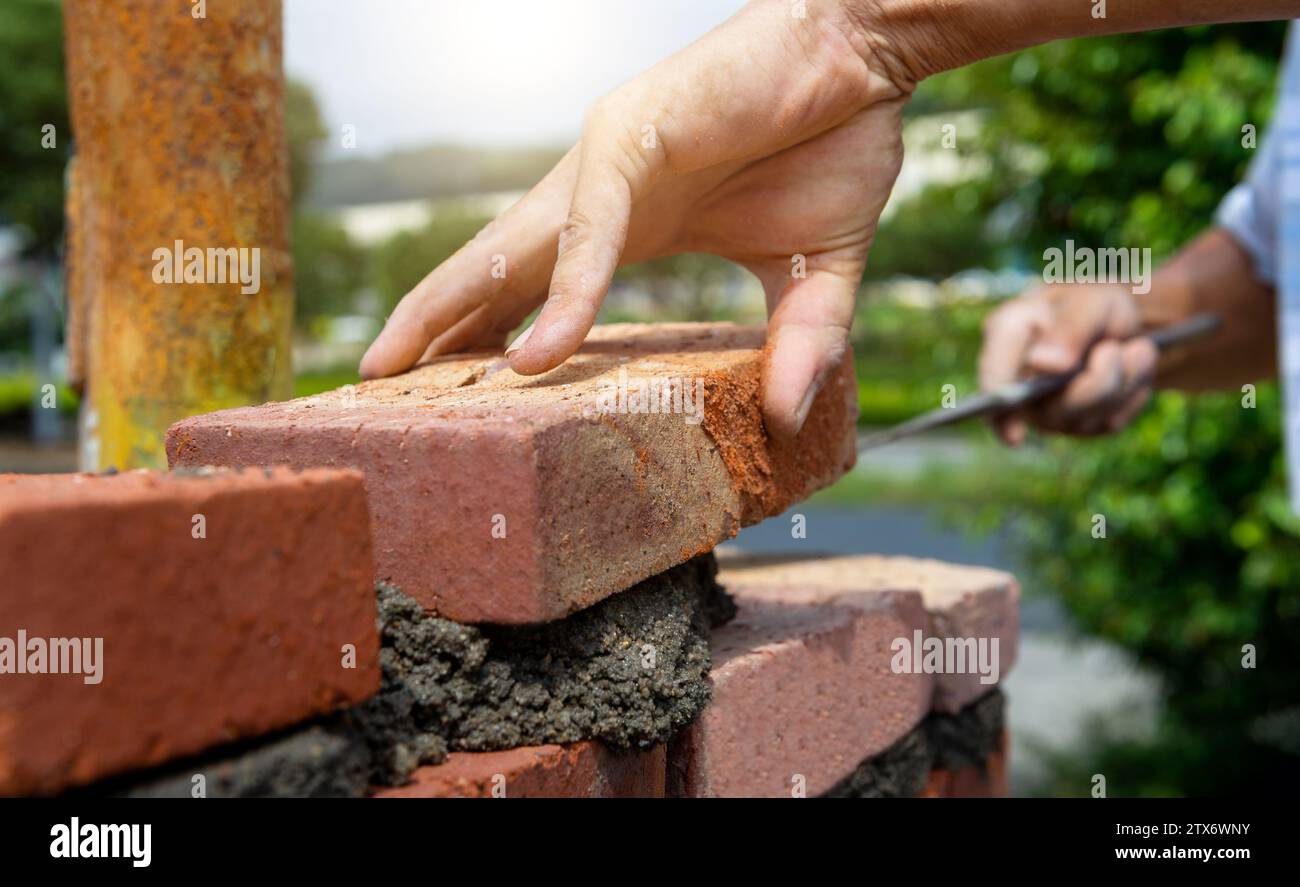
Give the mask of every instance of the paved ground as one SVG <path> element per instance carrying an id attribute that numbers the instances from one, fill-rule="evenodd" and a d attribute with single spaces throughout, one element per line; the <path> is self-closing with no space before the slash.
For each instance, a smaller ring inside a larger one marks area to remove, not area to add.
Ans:
<path id="1" fill-rule="evenodd" d="M 53 444 L 47 447 L 37 447 L 22 439 L 0 437 L 0 473 L 53 473 L 75 471 L 77 466 L 76 444 L 68 443 Z"/>

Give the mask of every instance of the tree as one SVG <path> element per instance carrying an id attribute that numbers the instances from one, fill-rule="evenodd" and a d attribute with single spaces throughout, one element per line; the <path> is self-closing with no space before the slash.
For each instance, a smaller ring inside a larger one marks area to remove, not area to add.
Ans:
<path id="1" fill-rule="evenodd" d="M 302 206 L 312 187 L 321 149 L 328 132 L 317 100 L 310 86 L 300 81 L 290 80 L 286 83 L 285 110 L 293 208 L 292 240 L 295 274 L 295 325 L 300 331 L 310 332 L 320 319 L 353 311 L 353 299 L 365 284 L 366 254 L 341 225 L 327 215 Z"/>
<path id="2" fill-rule="evenodd" d="M 990 159 L 981 208 L 1019 221 L 1002 235 L 1030 266 L 1040 265 L 1042 250 L 1072 237 L 1083 246 L 1150 246 L 1157 257 L 1170 253 L 1208 224 L 1221 197 L 1240 179 L 1255 150 L 1244 143 L 1245 126 L 1261 132 L 1270 118 L 1286 25 L 1277 23 L 1199 28 L 1056 42 L 947 73 L 923 84 L 920 108 L 936 111 L 977 108 L 983 112 L 983 123 L 957 132 L 958 150 L 975 151 Z"/>
<path id="3" fill-rule="evenodd" d="M 24 251 L 29 255 L 54 256 L 60 248 L 63 228 L 63 178 L 71 134 L 66 99 L 60 8 L 55 0 L 8 0 L 0 6 L 0 129 L 0 169 L 7 171 L 0 179 L 0 225 L 17 225 L 25 235 Z"/>
<path id="4" fill-rule="evenodd" d="M 291 184 L 291 198 L 296 208 L 312 187 L 315 169 L 321 147 L 328 133 L 315 96 L 310 86 L 300 81 L 289 79 L 285 88 L 285 125 L 288 147 Z"/>
<path id="5" fill-rule="evenodd" d="M 366 252 L 353 241 L 342 226 L 325 215 L 300 210 L 294 214 L 292 236 L 295 276 L 295 325 L 301 331 L 311 331 L 319 320 L 355 311 L 354 298 L 366 283 Z"/>

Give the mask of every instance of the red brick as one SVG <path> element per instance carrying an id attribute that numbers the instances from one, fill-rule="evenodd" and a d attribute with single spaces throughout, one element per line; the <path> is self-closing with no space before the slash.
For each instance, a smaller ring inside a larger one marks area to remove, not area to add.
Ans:
<path id="1" fill-rule="evenodd" d="M 879 754 L 918 725 L 928 711 L 934 684 L 929 674 L 893 674 L 890 665 L 892 640 L 926 624 L 918 592 L 886 592 L 829 602 L 803 588 L 749 587 L 732 589 L 740 608 L 737 619 L 713 633 L 712 701 L 698 720 L 675 741 L 669 753 L 669 794 L 686 796 L 791 797 L 797 784 L 809 798 L 826 792 L 865 758 Z"/>
<path id="2" fill-rule="evenodd" d="M 128 770 L 155 765 L 227 741 L 261 734 L 369 696 L 378 689 L 376 610 L 366 507 L 361 477 L 355 472 L 314 471 L 298 474 L 282 470 L 183 476 L 136 472 L 120 475 L 0 476 L 0 563 L 5 578 L 0 603 L 0 635 L 14 640 L 21 628 L 29 638 L 103 638 L 102 682 L 88 685 L 78 674 L 0 674 L 0 794 L 50 793 Z M 343 668 L 344 644 L 356 645 L 356 668 Z M 195 514 L 206 518 L 206 538 L 194 538 Z"/>
<path id="3" fill-rule="evenodd" d="M 744 526 L 781 511 L 837 478 L 854 463 L 856 398 L 851 361 L 824 387 L 798 440 L 782 444 L 766 437 L 759 407 L 762 329 L 725 325 L 597 326 L 579 355 L 542 377 L 517 377 L 498 354 L 443 357 L 410 373 L 295 401 L 223 411 L 179 422 L 168 433 L 167 448 L 171 465 L 216 464 L 231 465 L 356 466 L 366 473 L 379 577 L 394 582 L 429 609 L 461 622 L 525 623 L 558 619 L 714 547 Z M 676 378 L 705 381 L 703 421 L 691 424 L 682 413 L 597 413 L 600 396 L 617 386 L 622 368 L 630 382 Z M 494 538 L 495 515 L 504 517 L 507 538 Z"/>
<path id="4" fill-rule="evenodd" d="M 407 786 L 378 789 L 373 796 L 382 798 L 419 797 L 664 797 L 665 749 L 659 746 L 644 752 L 616 753 L 597 742 L 580 742 L 568 745 L 545 745 L 498 752 L 452 753 L 443 764 L 418 768 Z"/>
<path id="5" fill-rule="evenodd" d="M 721 556 L 719 581 L 728 589 L 767 585 L 787 585 L 810 589 L 808 593 L 822 600 L 834 600 L 848 592 L 873 593 L 891 590 L 913 590 L 920 591 L 930 618 L 926 636 L 998 639 L 999 681 L 1015 664 L 1018 642 L 1019 587 L 1013 576 L 998 570 L 949 564 L 933 560 L 881 556 L 805 557 L 781 558 L 728 553 Z M 978 673 L 936 675 L 935 710 L 953 714 L 991 690 Z"/>

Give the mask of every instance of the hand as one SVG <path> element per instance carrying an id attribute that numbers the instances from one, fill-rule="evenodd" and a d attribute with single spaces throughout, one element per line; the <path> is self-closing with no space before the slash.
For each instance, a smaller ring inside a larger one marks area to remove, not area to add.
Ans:
<path id="1" fill-rule="evenodd" d="M 882 38 L 849 3 L 808 3 L 804 18 L 788 0 L 758 0 L 696 43 L 600 100 L 589 115 L 580 141 L 537 186 L 407 294 L 361 362 L 365 378 L 401 373 L 422 359 L 475 347 L 496 347 L 538 304 L 546 303 L 536 321 L 506 350 L 511 367 L 523 375 L 539 374 L 560 365 L 582 345 L 618 265 L 681 252 L 707 252 L 731 259 L 756 274 L 765 289 L 769 318 L 768 348 L 763 378 L 763 407 L 769 430 L 786 438 L 797 434 L 822 383 L 846 355 L 855 297 L 881 212 L 902 163 L 900 110 L 916 84 Z M 493 274 L 504 256 L 506 275 Z"/>
<path id="2" fill-rule="evenodd" d="M 1158 351 L 1150 339 L 1138 336 L 1143 326 L 1135 299 L 1127 287 L 1103 285 L 1052 285 L 1003 304 L 986 319 L 979 368 L 980 386 L 985 391 L 1029 376 L 1066 372 L 1084 364 L 1084 370 L 1061 392 L 1027 410 L 994 419 L 994 429 L 1005 443 L 1016 447 L 1026 438 L 1027 421 L 1041 428 L 1076 435 L 1093 435 L 1114 432 L 1130 422 L 1140 411 L 1151 394 Z"/>

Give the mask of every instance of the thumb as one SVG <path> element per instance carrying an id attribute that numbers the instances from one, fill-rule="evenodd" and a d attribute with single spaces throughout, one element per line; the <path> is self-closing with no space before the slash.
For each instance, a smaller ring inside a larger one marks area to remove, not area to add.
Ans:
<path id="1" fill-rule="evenodd" d="M 793 439 L 802 429 L 817 395 L 828 378 L 844 359 L 850 358 L 849 335 L 860 270 L 855 274 L 847 275 L 827 270 L 812 271 L 807 278 L 792 281 L 780 297 L 769 319 L 766 363 L 763 372 L 763 412 L 769 431 L 780 439 Z"/>

